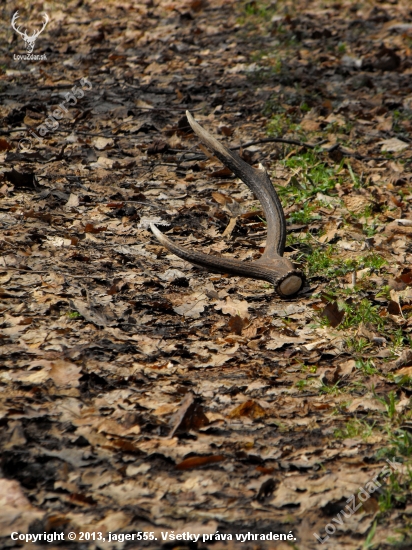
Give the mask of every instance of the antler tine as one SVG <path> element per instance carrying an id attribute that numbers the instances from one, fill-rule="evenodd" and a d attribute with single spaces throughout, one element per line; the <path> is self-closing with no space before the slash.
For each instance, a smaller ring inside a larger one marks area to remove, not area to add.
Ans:
<path id="1" fill-rule="evenodd" d="M 266 275 L 261 267 L 255 262 L 243 262 L 236 260 L 206 254 L 192 250 L 187 249 L 178 245 L 167 237 L 152 223 L 150 226 L 153 233 L 161 244 L 162 244 L 169 250 L 181 258 L 195 265 L 206 268 L 213 271 L 252 278 L 267 280 L 274 282 L 269 273 Z"/>
<path id="2" fill-rule="evenodd" d="M 28 33 L 22 33 L 20 30 L 20 24 L 16 29 L 15 23 L 18 18 L 19 18 L 18 12 L 17 10 L 13 16 L 11 23 L 12 27 L 16 32 L 22 36 L 24 36 Z"/>
<path id="3" fill-rule="evenodd" d="M 44 21 L 43 26 L 40 32 L 39 31 L 39 35 L 44 29 L 49 21 L 49 17 L 47 13 L 43 13 L 43 15 Z"/>
<path id="4" fill-rule="evenodd" d="M 46 26 L 49 20 L 47 13 L 43 13 L 43 17 L 44 21 L 42 28 L 38 31 L 33 31 L 32 37 L 38 36 L 42 33 Z"/>
<path id="5" fill-rule="evenodd" d="M 220 257 L 212 256 L 183 248 L 173 242 L 164 235 L 152 224 L 150 228 L 161 244 L 180 257 L 196 265 L 220 272 L 252 278 L 267 280 L 273 283 L 278 294 L 284 298 L 293 296 L 303 287 L 304 277 L 302 273 L 294 269 L 293 264 L 287 259 L 282 257 L 286 238 L 286 222 L 281 204 L 269 177 L 263 167 L 259 170 L 255 169 L 242 160 L 238 154 L 229 150 L 199 125 L 193 118 L 187 110 L 186 112 L 187 118 L 193 130 L 203 143 L 254 192 L 261 203 L 266 216 L 268 228 L 267 245 L 264 253 L 259 260 L 251 262 L 243 262 Z"/>

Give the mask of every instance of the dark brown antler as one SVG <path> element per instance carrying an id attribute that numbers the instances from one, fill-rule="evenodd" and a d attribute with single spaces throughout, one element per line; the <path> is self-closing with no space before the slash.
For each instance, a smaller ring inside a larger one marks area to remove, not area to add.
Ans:
<path id="1" fill-rule="evenodd" d="M 202 128 L 193 118 L 190 113 L 186 111 L 187 118 L 192 129 L 199 138 L 214 154 L 221 162 L 231 170 L 252 190 L 262 205 L 267 221 L 267 244 L 262 257 L 255 261 L 246 262 L 208 255 L 181 247 L 170 240 L 151 223 L 151 229 L 161 244 L 178 256 L 191 263 L 211 270 L 232 275 L 267 280 L 273 284 L 278 294 L 283 298 L 287 298 L 297 294 L 303 285 L 304 275 L 299 271 L 295 270 L 292 263 L 287 259 L 283 257 L 286 235 L 286 224 L 282 206 L 267 173 L 263 168 L 255 169 L 241 159 L 238 154 L 229 150 L 221 143 Z"/>

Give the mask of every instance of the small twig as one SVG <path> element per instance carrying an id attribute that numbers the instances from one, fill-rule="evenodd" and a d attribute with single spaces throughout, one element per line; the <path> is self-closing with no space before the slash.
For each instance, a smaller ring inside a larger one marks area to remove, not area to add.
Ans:
<path id="1" fill-rule="evenodd" d="M 132 108 L 147 111 L 158 111 L 162 112 L 179 111 L 185 111 L 190 107 L 169 107 L 165 108 L 161 107 L 140 107 L 136 106 Z M 191 111 L 198 111 L 202 109 L 203 108 L 193 108 L 195 109 L 191 109 Z"/>
<path id="2" fill-rule="evenodd" d="M 231 218 L 228 225 L 227 226 L 222 235 L 222 238 L 226 238 L 228 239 L 230 238 L 235 227 L 237 222 L 238 217 L 231 217 Z"/>
<path id="3" fill-rule="evenodd" d="M 229 149 L 234 150 L 238 150 L 242 148 L 246 148 L 253 145 L 264 143 L 278 142 L 305 147 L 310 149 L 314 149 L 320 145 L 326 142 L 326 139 L 317 144 L 311 144 L 303 142 L 298 140 L 282 138 L 277 138 L 271 137 L 273 138 L 263 138 L 258 140 L 254 140 Z"/>
<path id="4" fill-rule="evenodd" d="M 2 315 L 6 312 L 12 309 L 14 309 L 15 306 L 10 306 L 10 307 L 3 309 L 0 311 L 0 315 Z"/>
<path id="5" fill-rule="evenodd" d="M 134 204 L 139 204 L 147 206 L 154 208 L 156 208 L 160 210 L 164 210 L 165 209 L 164 205 L 163 207 L 155 205 L 151 203 L 148 203 L 140 201 L 130 201 L 126 199 L 125 201 L 119 201 L 122 202 Z"/>
<path id="6" fill-rule="evenodd" d="M 10 130 L 8 130 L 0 129 L 0 135 L 9 135 L 14 132 L 21 131 L 26 131 L 27 129 L 26 127 L 23 127 L 19 128 L 14 128 Z"/>
<path id="7" fill-rule="evenodd" d="M 99 279 L 104 278 L 105 275 L 72 275 L 71 273 L 67 273 L 56 270 L 51 269 L 47 271 L 33 270 L 29 268 L 18 267 L 10 266 L 0 266 L 0 271 L 4 267 L 5 270 L 10 270 L 8 269 L 19 271 L 31 273 L 36 274 L 46 274 L 50 275 L 51 271 L 61 275 L 68 276 L 75 278 L 84 278 Z"/>
<path id="8" fill-rule="evenodd" d="M 242 148 L 246 148 L 250 146 L 265 143 L 269 143 L 276 142 L 283 143 L 305 147 L 310 149 L 314 149 L 319 146 L 326 142 L 326 140 L 322 140 L 317 144 L 311 144 L 303 142 L 297 140 L 282 138 L 261 138 L 263 139 L 254 140 L 241 145 L 229 148 L 232 151 L 236 151 Z M 201 160 L 206 156 L 204 155 L 196 155 L 192 158 L 188 159 L 188 161 Z M 184 158 L 193 148 L 191 148 L 186 152 L 181 155 L 178 159 L 179 164 Z"/>
<path id="9" fill-rule="evenodd" d="M 68 179 L 75 179 L 73 178 L 80 179 L 88 179 L 91 177 L 90 176 L 70 175 L 58 174 L 57 176 L 60 177 L 64 177 Z M 56 176 L 57 175 L 37 175 L 36 177 L 40 179 L 52 179 L 52 180 L 56 179 Z"/>
<path id="10" fill-rule="evenodd" d="M 357 275 L 356 271 L 353 271 L 352 274 L 352 278 L 351 276 L 352 282 L 352 286 L 355 287 L 357 280 Z"/>

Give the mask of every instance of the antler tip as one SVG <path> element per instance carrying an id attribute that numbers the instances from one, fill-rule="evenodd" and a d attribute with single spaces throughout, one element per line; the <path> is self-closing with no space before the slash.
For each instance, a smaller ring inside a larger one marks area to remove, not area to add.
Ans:
<path id="1" fill-rule="evenodd" d="M 152 223 L 150 223 L 150 228 L 154 234 L 160 233 L 160 232 L 156 226 Z"/>
<path id="2" fill-rule="evenodd" d="M 152 223 L 150 223 L 150 228 L 152 232 L 161 244 L 166 244 L 164 243 L 168 240 L 167 239 L 159 229 Z"/>
<path id="3" fill-rule="evenodd" d="M 186 113 L 185 113 L 189 123 L 193 131 L 198 135 L 199 135 L 199 131 L 204 131 L 196 121 L 188 110 L 186 110 Z"/>

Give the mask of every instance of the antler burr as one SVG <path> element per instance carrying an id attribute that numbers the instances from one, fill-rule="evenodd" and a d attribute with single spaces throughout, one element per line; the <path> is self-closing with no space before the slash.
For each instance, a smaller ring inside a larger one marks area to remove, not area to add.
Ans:
<path id="1" fill-rule="evenodd" d="M 196 122 L 188 111 L 186 111 L 187 118 L 192 129 L 203 144 L 207 146 L 222 163 L 226 166 L 249 187 L 261 203 L 267 222 L 267 243 L 263 255 L 256 261 L 244 262 L 232 259 L 213 256 L 181 247 L 165 236 L 155 225 L 151 224 L 151 230 L 162 245 L 181 258 L 195 265 L 200 266 L 212 271 L 268 281 L 273 284 L 278 295 L 283 298 L 289 298 L 297 294 L 304 284 L 304 274 L 296 269 L 288 259 L 283 257 L 286 237 L 286 223 L 282 206 L 268 175 L 262 166 L 256 169 L 248 164 L 235 152 L 229 150 Z"/>

